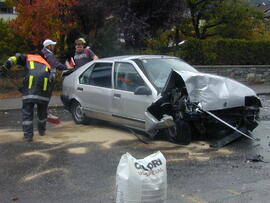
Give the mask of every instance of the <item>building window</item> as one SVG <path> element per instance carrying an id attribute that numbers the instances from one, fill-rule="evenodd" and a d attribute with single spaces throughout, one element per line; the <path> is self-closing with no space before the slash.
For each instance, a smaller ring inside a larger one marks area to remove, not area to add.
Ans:
<path id="1" fill-rule="evenodd" d="M 13 8 L 11 7 L 6 7 L 5 3 L 4 2 L 0 2 L 0 13 L 14 14 L 13 13 Z"/>

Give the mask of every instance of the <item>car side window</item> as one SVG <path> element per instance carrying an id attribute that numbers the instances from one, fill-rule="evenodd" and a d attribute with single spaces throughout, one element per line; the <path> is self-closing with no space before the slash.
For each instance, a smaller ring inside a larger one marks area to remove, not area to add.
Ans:
<path id="1" fill-rule="evenodd" d="M 115 62 L 115 82 L 114 80 L 115 87 L 116 89 L 134 92 L 137 87 L 141 86 L 145 86 L 145 84 L 143 80 L 132 64 L 128 63 L 117 62 L 116 64 Z"/>
<path id="2" fill-rule="evenodd" d="M 112 63 L 97 63 L 92 67 L 91 67 L 83 73 L 80 77 L 80 83 L 83 84 L 87 84 L 95 86 L 110 88 L 112 87 L 111 81 L 112 71 Z"/>
<path id="3" fill-rule="evenodd" d="M 79 78 L 79 83 L 81 84 L 85 84 L 87 85 L 88 84 L 89 86 L 90 82 L 90 76 L 92 72 L 93 68 L 95 64 L 94 64 L 91 66 L 82 73 Z"/>

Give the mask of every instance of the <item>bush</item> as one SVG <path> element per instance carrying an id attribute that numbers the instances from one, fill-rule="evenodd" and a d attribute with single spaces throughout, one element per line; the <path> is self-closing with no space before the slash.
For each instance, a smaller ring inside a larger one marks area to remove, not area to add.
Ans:
<path id="1" fill-rule="evenodd" d="M 8 22 L 6 22 L 1 19 L 0 20 L 0 64 L 4 63 L 7 59 L 8 57 L 13 55 L 17 52 L 21 52 L 25 50 L 27 50 L 27 46 L 26 46 L 21 38 L 13 32 L 11 28 L 9 27 Z"/>
<path id="2" fill-rule="evenodd" d="M 270 65 L 270 41 L 263 40 L 259 41 L 259 40 L 254 41 L 234 39 L 213 39 L 201 40 L 193 38 L 186 39 L 186 43 L 179 46 L 174 46 L 170 48 L 168 46 L 169 41 L 164 38 L 160 37 L 159 39 L 152 40 L 148 40 L 148 43 L 144 53 L 149 54 L 160 54 L 173 55 L 177 56 L 190 63 L 196 65 Z"/>
<path id="3" fill-rule="evenodd" d="M 270 65 L 270 41 L 253 41 L 233 39 L 214 39 L 204 40 L 192 39 L 188 39 L 186 43 L 179 47 L 175 55 L 183 59 L 192 64 L 201 65 Z"/>

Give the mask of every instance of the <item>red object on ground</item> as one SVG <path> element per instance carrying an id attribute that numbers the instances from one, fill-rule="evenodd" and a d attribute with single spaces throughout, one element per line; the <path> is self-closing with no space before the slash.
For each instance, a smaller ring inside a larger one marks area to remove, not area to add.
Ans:
<path id="1" fill-rule="evenodd" d="M 51 123 L 58 124 L 60 123 L 60 120 L 51 118 L 47 118 L 47 121 Z"/>
<path id="2" fill-rule="evenodd" d="M 58 124 L 60 123 L 60 120 L 58 119 L 59 118 L 51 114 L 48 114 L 47 119 L 47 121 L 51 123 Z"/>

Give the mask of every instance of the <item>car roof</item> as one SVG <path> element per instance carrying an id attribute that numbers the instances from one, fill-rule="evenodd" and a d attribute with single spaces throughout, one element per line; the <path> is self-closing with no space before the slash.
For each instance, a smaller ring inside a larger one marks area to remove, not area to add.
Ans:
<path id="1" fill-rule="evenodd" d="M 122 56 L 117 56 L 111 57 L 101 58 L 100 61 L 104 60 L 105 61 L 111 60 L 112 61 L 121 60 L 119 61 L 124 60 L 140 59 L 145 59 L 160 58 L 178 58 L 173 56 L 159 55 L 124 55 Z"/>

